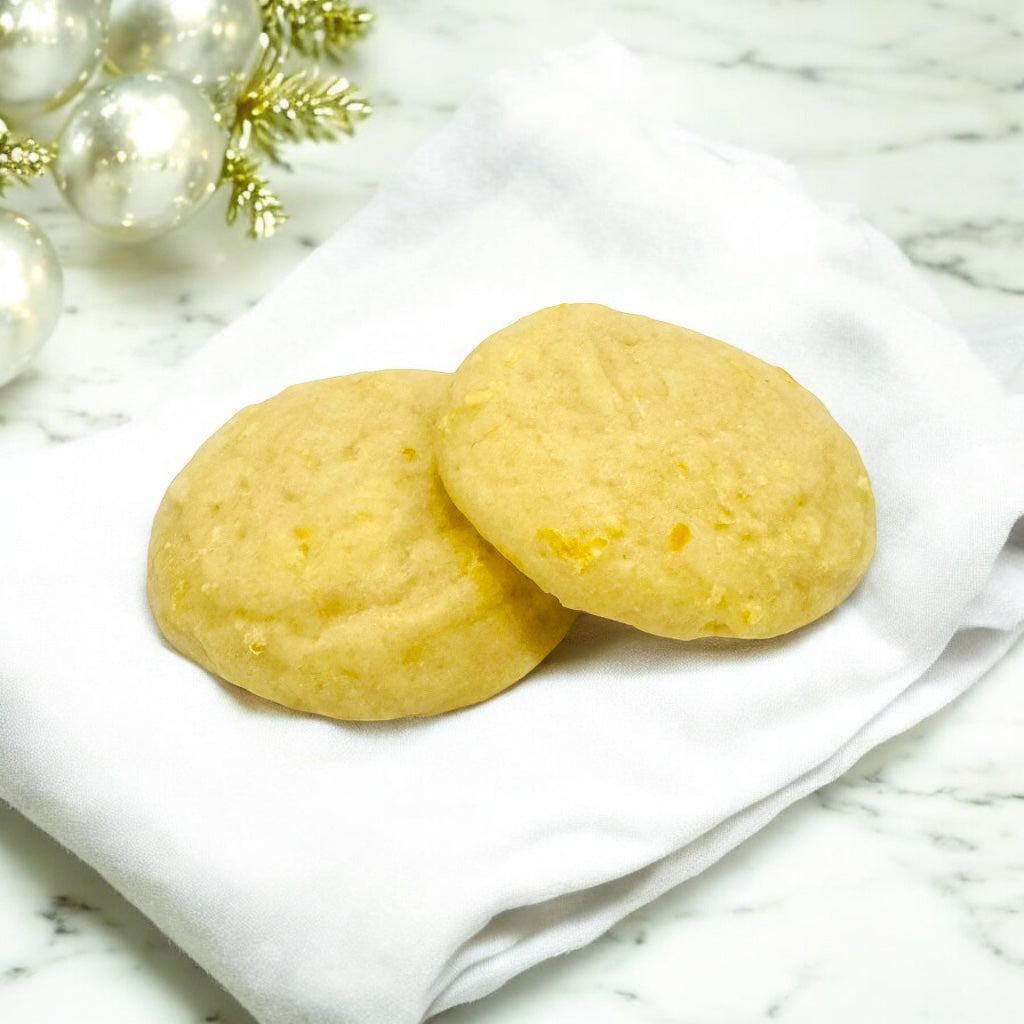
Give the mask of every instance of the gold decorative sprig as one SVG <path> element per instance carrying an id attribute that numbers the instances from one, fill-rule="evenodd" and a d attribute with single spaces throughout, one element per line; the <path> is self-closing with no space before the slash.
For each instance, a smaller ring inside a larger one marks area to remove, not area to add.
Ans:
<path id="1" fill-rule="evenodd" d="M 0 118 L 0 195 L 3 195 L 7 187 L 14 182 L 26 184 L 32 179 L 45 173 L 52 163 L 55 155 L 54 148 L 27 137 L 17 138 L 11 135 L 5 122 Z"/>
<path id="2" fill-rule="evenodd" d="M 290 50 L 314 59 L 328 58 L 339 61 L 355 41 L 365 37 L 374 19 L 374 14 L 366 8 L 340 0 L 260 0 L 264 27 L 272 46 L 281 53 Z"/>
<path id="3" fill-rule="evenodd" d="M 338 0 L 259 0 L 264 29 L 262 57 L 251 78 L 237 97 L 217 96 L 212 99 L 229 138 L 220 181 L 231 188 L 226 216 L 231 225 L 244 213 L 250 238 L 272 237 L 287 218 L 281 202 L 260 172 L 263 158 L 281 166 L 281 146 L 287 143 L 335 141 L 340 135 L 353 135 L 356 124 L 371 114 L 371 104 L 345 76 L 323 76 L 293 56 L 316 60 L 323 56 L 338 58 L 352 43 L 366 34 L 374 18 L 369 10 Z"/>
<path id="4" fill-rule="evenodd" d="M 287 73 L 282 68 L 280 55 L 269 49 L 264 59 L 250 83 L 237 100 L 235 118 L 231 131 L 231 144 L 242 151 L 254 145 L 275 162 L 280 164 L 279 144 L 286 143 L 333 141 L 342 134 L 351 135 L 357 123 L 371 114 L 371 105 L 345 77 L 320 78 L 305 67 Z"/>
<path id="5" fill-rule="evenodd" d="M 248 223 L 247 233 L 251 238 L 260 239 L 271 237 L 287 219 L 281 203 L 275 194 L 270 190 L 266 179 L 258 175 L 260 165 L 256 160 L 230 147 L 226 151 L 221 174 L 221 182 L 229 185 L 231 190 L 226 216 L 229 225 L 234 223 L 240 213 L 244 213 Z"/>

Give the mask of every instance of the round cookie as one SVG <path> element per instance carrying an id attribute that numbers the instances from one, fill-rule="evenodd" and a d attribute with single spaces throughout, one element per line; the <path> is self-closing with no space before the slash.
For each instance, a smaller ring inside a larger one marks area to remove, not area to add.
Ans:
<path id="1" fill-rule="evenodd" d="M 652 633 L 686 640 L 711 635 L 762 638 L 787 633 L 827 613 L 850 594 L 867 569 L 875 543 L 874 501 L 866 471 L 856 447 L 819 401 L 788 374 L 732 346 L 677 326 L 591 304 L 569 304 L 538 311 L 484 340 L 454 373 L 448 406 L 439 421 L 438 468 L 452 499 L 485 537 L 543 588 L 569 607 L 628 623 Z"/>
<path id="2" fill-rule="evenodd" d="M 410 370 L 365 373 L 296 385 L 263 403 L 243 409 L 207 440 L 171 484 L 155 516 L 149 548 L 148 597 L 158 626 L 173 646 L 221 678 L 285 706 L 345 720 L 375 720 L 435 714 L 482 701 L 520 680 L 559 642 L 575 617 L 502 558 L 452 505 L 437 476 L 434 449 L 436 416 L 447 392 L 448 374 Z"/>

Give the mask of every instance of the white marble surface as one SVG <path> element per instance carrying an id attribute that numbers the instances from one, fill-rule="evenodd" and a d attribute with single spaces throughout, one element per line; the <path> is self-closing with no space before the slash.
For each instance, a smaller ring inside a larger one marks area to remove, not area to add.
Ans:
<path id="1" fill-rule="evenodd" d="M 1024 8 L 1015 0 L 765 0 L 544 3 L 535 0 L 379 0 L 376 32 L 355 53 L 348 70 L 375 101 L 376 113 L 353 142 L 295 150 L 292 173 L 274 179 L 293 219 L 277 240 L 256 244 L 222 225 L 220 201 L 184 230 L 159 242 L 128 249 L 97 238 L 66 213 L 50 184 L 8 192 L 2 203 L 34 217 L 58 245 L 65 265 L 68 309 L 32 371 L 0 392 L 0 453 L 37 448 L 106 429 L 143 413 L 177 367 L 345 221 L 416 145 L 492 72 L 549 47 L 579 43 L 603 28 L 638 55 L 688 128 L 789 159 L 818 196 L 856 205 L 915 260 L 965 328 L 1001 333 L 990 358 L 1024 390 L 1024 327 L 1024 274 Z M 1021 1020 L 1024 994 L 1024 649 L 1021 645 L 957 704 L 869 755 L 845 777 L 794 807 L 716 867 L 621 923 L 591 947 L 534 969 L 486 1000 L 440 1015 L 444 1023 L 728 1024 L 751 1021 L 1006 1024 Z M 250 1017 L 93 873 L 9 809 L 0 808 L 0 1021 L 11 1024 L 61 1021 L 252 1024 Z"/>

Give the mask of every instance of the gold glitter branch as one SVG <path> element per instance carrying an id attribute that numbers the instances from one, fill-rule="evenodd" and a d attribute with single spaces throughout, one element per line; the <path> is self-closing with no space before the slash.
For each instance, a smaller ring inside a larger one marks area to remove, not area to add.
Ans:
<path id="1" fill-rule="evenodd" d="M 374 16 L 367 9 L 336 0 L 260 0 L 264 31 L 264 53 L 251 80 L 235 100 L 217 97 L 218 116 L 228 128 L 229 142 L 220 180 L 231 188 L 226 220 L 232 225 L 244 213 L 250 238 L 270 238 L 287 219 L 281 203 L 260 173 L 262 156 L 281 165 L 280 146 L 286 143 L 335 141 L 340 135 L 353 135 L 356 124 L 371 114 L 371 105 L 345 77 L 322 77 L 287 56 L 290 49 L 305 57 L 336 56 L 367 32 Z"/>
<path id="2" fill-rule="evenodd" d="M 25 185 L 33 178 L 45 173 L 53 161 L 55 155 L 53 147 L 36 142 L 29 138 L 13 138 L 9 133 L 6 123 L 0 118 L 0 195 L 3 195 L 7 187 L 15 181 Z"/>
<path id="3" fill-rule="evenodd" d="M 247 234 L 252 238 L 261 239 L 272 236 L 287 219 L 280 200 L 270 191 L 267 180 L 257 175 L 260 166 L 257 161 L 229 147 L 226 153 L 221 175 L 221 181 L 230 185 L 231 190 L 226 217 L 228 225 L 233 224 L 240 213 L 244 213 L 248 222 Z"/>
<path id="4" fill-rule="evenodd" d="M 292 48 L 298 53 L 316 59 L 326 57 L 339 61 L 352 44 L 366 35 L 374 21 L 374 14 L 366 8 L 350 4 L 341 0 L 260 0 L 264 26 L 273 47 L 283 53 Z"/>
<path id="5" fill-rule="evenodd" d="M 371 114 L 371 105 L 347 79 L 341 77 L 321 79 L 306 69 L 286 73 L 279 68 L 279 60 L 275 55 L 262 67 L 237 102 L 235 122 L 232 127 L 232 144 L 242 151 L 254 144 L 275 162 L 280 162 L 278 146 L 282 142 L 333 141 L 342 134 L 351 135 L 357 123 Z"/>

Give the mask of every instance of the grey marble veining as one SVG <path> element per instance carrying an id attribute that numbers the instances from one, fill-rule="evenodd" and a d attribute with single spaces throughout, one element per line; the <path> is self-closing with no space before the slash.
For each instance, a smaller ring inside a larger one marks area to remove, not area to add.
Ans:
<path id="1" fill-rule="evenodd" d="M 0 804 L 0 1019 L 15 1024 L 71 1019 L 98 1024 L 150 1020 L 163 1024 L 219 1021 L 223 1024 L 248 1024 L 252 1020 L 216 984 L 199 971 L 142 916 L 91 870 L 6 806 Z"/>
<path id="2" fill-rule="evenodd" d="M 218 199 L 193 223 L 166 239 L 131 248 L 96 237 L 67 213 L 51 185 L 9 191 L 2 201 L 43 225 L 63 255 L 68 304 L 57 332 L 31 372 L 0 391 L 0 454 L 39 449 L 117 426 L 143 414 L 185 360 L 249 307 L 351 216 L 414 148 L 491 73 L 549 48 L 579 44 L 600 30 L 612 33 L 644 62 L 677 121 L 695 131 L 792 161 L 816 196 L 859 208 L 918 264 L 957 321 L 994 338 L 989 357 L 1007 379 L 1024 379 L 1024 7 L 1014 0 L 768 0 L 542 3 L 538 0 L 380 0 L 374 36 L 356 51 L 348 72 L 373 99 L 377 112 L 352 140 L 290 152 L 293 172 L 274 179 L 292 219 L 276 240 L 255 244 L 224 224 Z M 951 708 L 868 756 L 843 778 L 793 807 L 714 868 L 623 921 L 589 948 L 535 968 L 486 1000 L 441 1014 L 443 1024 L 690 1024 L 765 1022 L 1012 1024 L 1024 1003 L 1024 650 L 1019 646 L 998 668 Z M 0 1021 L 9 1024 L 50 1022 L 180 1024 L 253 1024 L 249 1016 L 98 877 L 11 810 L 0 806 Z"/>

